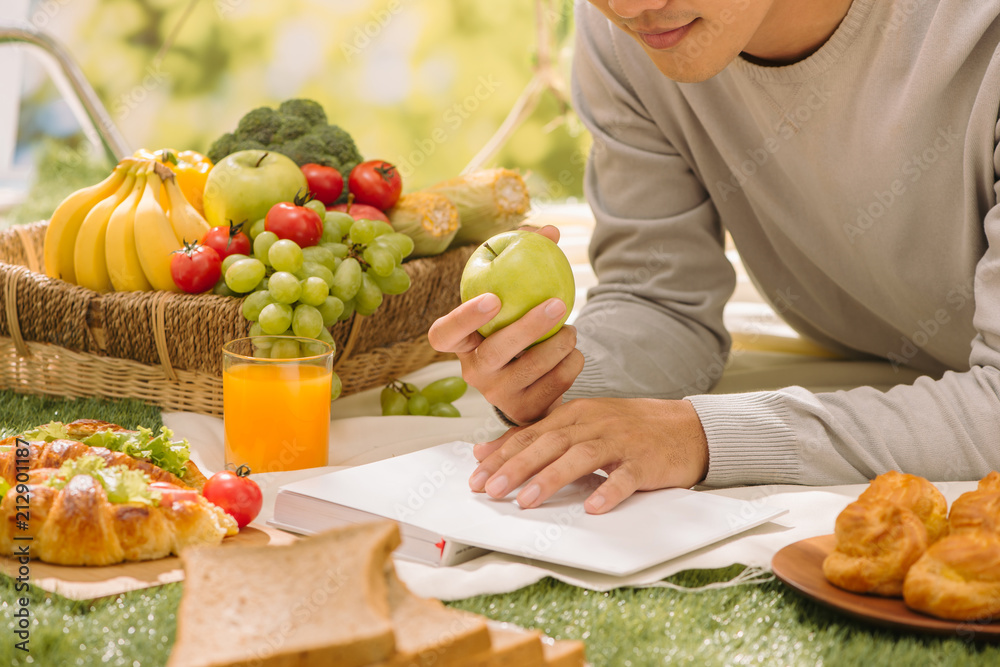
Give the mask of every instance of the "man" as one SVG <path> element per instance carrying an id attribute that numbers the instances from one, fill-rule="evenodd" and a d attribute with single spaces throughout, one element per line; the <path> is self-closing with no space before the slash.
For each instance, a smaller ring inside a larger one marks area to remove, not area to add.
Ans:
<path id="1" fill-rule="evenodd" d="M 1000 2 L 953 0 L 595 0 L 577 5 L 574 105 L 595 138 L 585 188 L 597 221 L 590 256 L 599 281 L 573 327 L 519 354 L 565 312 L 555 299 L 484 341 L 475 331 L 500 309 L 494 294 L 471 300 L 434 324 L 429 335 L 436 349 L 458 352 L 466 379 L 521 428 L 475 448 L 480 465 L 469 481 L 472 488 L 500 498 L 527 481 L 516 497 L 521 507 L 536 507 L 572 479 L 602 468 L 610 476 L 584 504 L 588 512 L 605 513 L 635 491 L 672 486 L 766 483 L 860 483 L 891 468 L 939 479 L 975 479 L 1000 466 L 1000 212 L 996 205 L 998 110 L 1000 106 Z M 723 229 L 728 230 L 759 290 L 799 333 L 849 358 L 881 358 L 926 374 L 883 393 L 867 386 L 834 393 L 812 393 L 802 388 L 709 396 L 699 378 L 730 351 L 721 311 L 734 290 L 734 273 L 723 252 Z"/>

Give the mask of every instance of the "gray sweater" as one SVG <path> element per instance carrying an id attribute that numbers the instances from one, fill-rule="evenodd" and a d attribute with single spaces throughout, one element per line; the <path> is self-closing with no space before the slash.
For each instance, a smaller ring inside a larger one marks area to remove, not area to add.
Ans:
<path id="1" fill-rule="evenodd" d="M 812 56 L 786 67 L 762 67 L 740 58 L 708 82 L 681 85 L 662 76 L 634 41 L 587 3 L 578 3 L 573 88 L 575 106 L 594 139 L 586 176 L 586 192 L 597 221 L 590 252 L 598 282 L 576 322 L 586 365 L 567 396 L 689 397 L 702 421 L 711 450 L 707 486 L 759 483 L 831 484 L 860 482 L 893 468 L 939 480 L 976 479 L 1000 467 L 1000 210 L 997 205 L 1000 86 L 1000 3 L 996 0 L 856 0 L 834 35 Z M 735 286 L 735 272 L 723 253 L 727 229 L 759 291 L 798 333 L 851 358 L 881 358 L 924 371 L 926 376 L 883 393 L 867 386 L 834 393 L 812 393 L 801 388 L 730 395 L 705 395 L 730 349 L 721 313 Z"/>

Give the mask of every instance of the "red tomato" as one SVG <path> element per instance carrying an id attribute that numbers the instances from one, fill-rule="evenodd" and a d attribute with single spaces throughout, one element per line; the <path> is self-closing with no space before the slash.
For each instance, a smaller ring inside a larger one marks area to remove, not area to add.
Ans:
<path id="1" fill-rule="evenodd" d="M 223 225 L 212 227 L 202 238 L 201 243 L 215 249 L 221 260 L 232 254 L 238 254 L 251 255 L 251 243 L 247 234 L 242 231 L 243 223 L 234 224 L 230 221 L 229 226 Z"/>
<path id="2" fill-rule="evenodd" d="M 332 205 L 340 196 L 343 191 L 344 181 L 342 174 L 335 168 L 312 163 L 303 164 L 301 169 L 306 178 L 309 190 L 319 201 L 326 205 Z"/>
<path id="3" fill-rule="evenodd" d="M 240 465 L 236 472 L 226 470 L 213 474 L 206 483 L 202 492 L 205 498 L 225 511 L 233 517 L 241 528 L 249 524 L 259 513 L 263 503 L 262 493 L 257 483 L 248 477 L 250 470 L 246 465 Z"/>
<path id="4" fill-rule="evenodd" d="M 221 267 L 222 261 L 216 250 L 209 246 L 193 242 L 185 244 L 183 249 L 175 251 L 171 258 L 170 267 L 173 281 L 182 291 L 194 294 L 204 292 L 214 287 L 221 277 Z"/>
<path id="5" fill-rule="evenodd" d="M 360 163 L 350 172 L 348 180 L 349 192 L 354 195 L 356 202 L 373 206 L 378 209 L 383 211 L 392 207 L 398 200 L 402 190 L 402 182 L 400 174 L 394 165 L 381 160 L 371 160 Z"/>
<path id="6" fill-rule="evenodd" d="M 364 204 L 352 203 L 348 211 L 348 204 L 338 204 L 327 208 L 328 211 L 333 211 L 348 212 L 355 220 L 359 219 L 378 220 L 389 222 L 388 217 L 380 210 L 370 205 Z"/>
<path id="7" fill-rule="evenodd" d="M 150 488 L 158 490 L 160 494 L 160 505 L 170 505 L 182 501 L 197 502 L 200 494 L 196 490 L 182 488 L 174 484 L 167 482 L 151 482 Z"/>
<path id="8" fill-rule="evenodd" d="M 306 207 L 289 202 L 283 202 L 274 205 L 267 213 L 265 219 L 265 230 L 273 232 L 280 238 L 292 240 L 302 248 L 317 245 L 322 235 L 323 224 L 316 212 Z"/>

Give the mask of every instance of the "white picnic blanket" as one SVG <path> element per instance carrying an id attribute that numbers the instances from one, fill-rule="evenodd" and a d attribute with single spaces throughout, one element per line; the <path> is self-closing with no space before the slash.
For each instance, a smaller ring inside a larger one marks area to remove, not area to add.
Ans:
<path id="1" fill-rule="evenodd" d="M 775 521 L 628 577 L 613 577 L 492 553 L 455 567 L 439 568 L 397 559 L 399 576 L 419 595 L 448 600 L 483 594 L 510 592 L 549 576 L 576 586 L 601 591 L 623 586 L 657 585 L 663 578 L 683 570 L 725 567 L 736 563 L 767 570 L 774 554 L 783 547 L 809 537 L 831 533 L 838 513 L 862 491 L 865 485 L 826 487 L 774 486 L 744 487 L 706 492 L 787 508 L 789 512 Z M 377 388 L 334 401 L 330 437 L 330 467 L 295 472 L 254 475 L 264 492 L 265 506 L 256 522 L 262 524 L 270 517 L 278 486 L 296 480 L 454 440 L 485 441 L 504 432 L 484 398 L 472 389 L 455 403 L 464 417 L 451 419 L 413 416 L 381 417 Z M 801 384 L 833 389 L 847 377 L 863 378 L 861 384 L 890 385 L 900 380 L 897 373 L 878 364 L 837 361 L 787 353 L 749 351 L 736 355 L 721 387 L 730 392 L 762 385 Z M 189 413 L 163 413 L 164 423 L 192 443 L 192 458 L 207 474 L 223 468 L 223 423 L 220 419 Z M 458 362 L 439 362 L 403 378 L 420 386 L 438 378 L 459 374 Z M 976 481 L 937 484 L 950 502 L 960 494 L 976 487 Z"/>

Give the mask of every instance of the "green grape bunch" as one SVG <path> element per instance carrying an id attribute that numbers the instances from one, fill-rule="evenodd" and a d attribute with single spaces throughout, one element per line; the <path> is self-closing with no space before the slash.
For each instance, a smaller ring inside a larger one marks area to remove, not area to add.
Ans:
<path id="1" fill-rule="evenodd" d="M 321 205 L 314 209 L 323 224 L 323 233 L 317 246 L 303 247 L 268 230 L 262 220 L 251 225 L 252 254 L 227 256 L 223 266 L 223 276 L 213 293 L 244 297 L 241 314 L 251 323 L 250 335 L 294 336 L 314 339 L 335 345 L 328 328 L 355 315 L 373 315 L 381 305 L 385 294 L 401 294 L 410 287 L 410 277 L 400 264 L 413 250 L 414 244 L 409 236 L 395 231 L 384 221 L 356 220 L 346 213 L 325 210 Z M 266 358 L 289 358 L 310 353 L 296 345 L 258 346 L 254 355 Z"/>
<path id="2" fill-rule="evenodd" d="M 413 384 L 394 379 L 381 391 L 380 400 L 383 416 L 399 415 L 437 416 L 442 417 L 461 417 L 460 411 L 452 404 L 467 391 L 467 383 L 460 377 L 447 377 L 432 382 L 421 389 Z"/>

